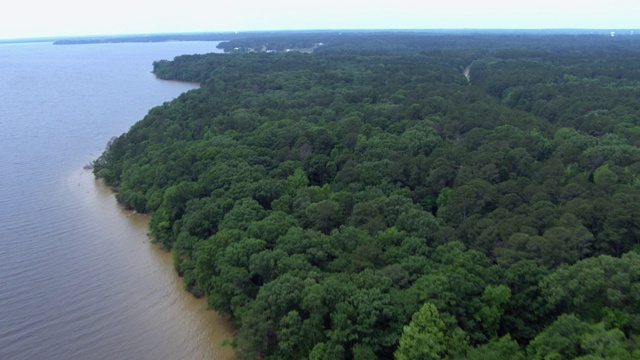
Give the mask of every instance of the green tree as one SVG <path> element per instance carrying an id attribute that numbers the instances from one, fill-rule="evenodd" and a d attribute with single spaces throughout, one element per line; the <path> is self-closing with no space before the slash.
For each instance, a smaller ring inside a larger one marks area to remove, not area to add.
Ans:
<path id="1" fill-rule="evenodd" d="M 517 342 L 511 338 L 508 334 L 503 337 L 493 339 L 487 343 L 474 348 L 470 348 L 465 359 L 470 360 L 483 360 L 490 359 L 513 360 L 525 360 L 525 355 Z"/>
<path id="2" fill-rule="evenodd" d="M 507 286 L 503 285 L 494 286 L 489 285 L 484 289 L 481 300 L 482 300 L 483 304 L 477 315 L 478 320 L 481 322 L 484 329 L 489 338 L 495 337 L 497 333 L 503 313 L 505 312 L 505 305 L 509 302 L 511 295 L 511 291 Z"/>
<path id="3" fill-rule="evenodd" d="M 532 360 L 554 359 L 573 359 L 584 354 L 581 348 L 581 339 L 589 330 L 589 325 L 581 321 L 574 315 L 569 315 L 565 314 L 560 316 L 557 320 L 537 336 L 527 347 L 527 352 Z"/>
<path id="4" fill-rule="evenodd" d="M 463 346 L 460 342 L 460 338 L 452 337 L 449 338 L 445 335 L 446 329 L 445 325 L 441 318 L 437 309 L 432 303 L 425 303 L 412 317 L 410 324 L 404 327 L 400 339 L 399 346 L 394 354 L 394 358 L 398 360 L 431 359 L 448 359 L 452 353 L 456 353 Z"/>
<path id="5" fill-rule="evenodd" d="M 265 210 L 254 199 L 246 198 L 236 201 L 236 202 L 231 210 L 225 214 L 224 218 L 220 221 L 219 226 L 220 229 L 235 229 L 246 230 L 252 222 L 261 220 L 266 214 Z"/>
<path id="6" fill-rule="evenodd" d="M 327 200 L 323 200 L 323 201 L 309 205 L 305 212 L 311 226 L 315 230 L 321 231 L 327 235 L 330 231 L 330 230 L 338 226 L 343 217 L 341 213 L 339 204 L 333 201 Z"/>

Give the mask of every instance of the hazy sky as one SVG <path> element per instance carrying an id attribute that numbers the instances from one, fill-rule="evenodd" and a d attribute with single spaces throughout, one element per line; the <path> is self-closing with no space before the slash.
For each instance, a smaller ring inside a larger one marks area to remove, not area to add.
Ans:
<path id="1" fill-rule="evenodd" d="M 396 29 L 493 28 L 527 29 L 536 28 L 562 28 L 631 29 L 640 27 L 640 0 L 530 0 L 525 2 L 516 0 L 443 0 L 439 1 L 421 0 L 325 0 L 321 1 L 289 0 L 224 0 L 111 0 L 98 2 L 89 0 L 15 0 L 3 5 L 0 14 L 0 39 L 49 36 L 144 33 L 302 29 Z"/>

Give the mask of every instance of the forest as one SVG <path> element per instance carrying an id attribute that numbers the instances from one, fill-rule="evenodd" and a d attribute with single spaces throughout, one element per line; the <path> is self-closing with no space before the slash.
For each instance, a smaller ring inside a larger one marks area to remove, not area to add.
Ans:
<path id="1" fill-rule="evenodd" d="M 153 109 L 127 132 L 113 139 L 94 165 L 94 174 L 112 186 L 123 206 L 151 215 L 150 232 L 156 242 L 172 252 L 176 269 L 193 295 L 206 296 L 209 307 L 229 317 L 238 331 L 232 342 L 239 359 L 640 359 L 640 61 L 640 37 L 615 35 L 390 33 L 284 34 L 233 40 L 221 45 L 235 50 L 267 43 L 272 48 L 294 48 L 322 42 L 313 52 L 232 52 L 224 54 L 186 55 L 153 63 L 158 78 L 199 82 L 201 86 Z"/>

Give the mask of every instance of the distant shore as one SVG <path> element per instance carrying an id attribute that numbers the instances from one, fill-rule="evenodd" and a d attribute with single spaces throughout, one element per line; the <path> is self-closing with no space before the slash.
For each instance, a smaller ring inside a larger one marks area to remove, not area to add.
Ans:
<path id="1" fill-rule="evenodd" d="M 229 33 L 195 33 L 191 34 L 159 34 L 137 35 L 103 36 L 79 37 L 59 39 L 52 42 L 55 45 L 67 45 L 90 44 L 117 43 L 140 43 L 157 42 L 180 41 L 222 41 L 237 37 L 233 34 Z"/>

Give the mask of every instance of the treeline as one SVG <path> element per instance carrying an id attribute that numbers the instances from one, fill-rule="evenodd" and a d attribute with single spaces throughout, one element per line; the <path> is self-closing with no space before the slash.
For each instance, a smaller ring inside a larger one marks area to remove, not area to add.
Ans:
<path id="1" fill-rule="evenodd" d="M 618 32 L 618 36 L 612 37 L 605 31 L 576 31 L 570 35 L 568 31 L 538 30 L 504 31 L 476 30 L 441 31 L 433 30 L 381 31 L 334 30 L 318 32 L 266 32 L 247 34 L 238 34 L 217 46 L 226 52 L 281 51 L 288 49 L 311 48 L 322 42 L 322 47 L 314 49 L 314 52 L 355 52 L 362 51 L 385 52 L 416 52 L 426 50 L 434 51 L 448 49 L 481 49 L 485 50 L 510 49 L 540 50 L 555 52 L 596 51 L 601 52 L 639 50 L 640 44 L 633 32 Z"/>
<path id="2" fill-rule="evenodd" d="M 591 45 L 612 39 L 608 37 L 550 37 L 548 49 L 526 45 L 542 41 L 521 36 L 525 45 L 485 48 L 456 46 L 415 51 L 329 50 L 311 54 L 289 53 L 214 54 L 182 57 L 153 64 L 158 77 L 201 82 L 202 86 L 156 108 L 113 143 L 95 163 L 94 172 L 117 190 L 118 200 L 137 211 L 151 213 L 151 233 L 160 244 L 173 251 L 175 266 L 191 292 L 206 295 L 210 307 L 230 316 L 238 330 L 235 345 L 240 358 L 328 359 L 413 358 L 508 359 L 640 359 L 640 254 L 640 148 L 640 89 L 637 44 L 603 50 Z M 484 43 L 499 43 L 500 37 L 485 36 Z M 461 71 L 470 64 L 470 83 Z M 370 43 L 382 41 L 371 33 Z"/>
<path id="3" fill-rule="evenodd" d="M 141 34 L 129 35 L 107 36 L 96 36 L 78 37 L 59 39 L 53 42 L 54 45 L 70 45 L 93 44 L 118 43 L 141 43 L 156 42 L 179 41 L 226 41 L 238 38 L 237 34 L 229 32 L 222 32 L 220 33 L 179 33 L 157 34 Z"/>

